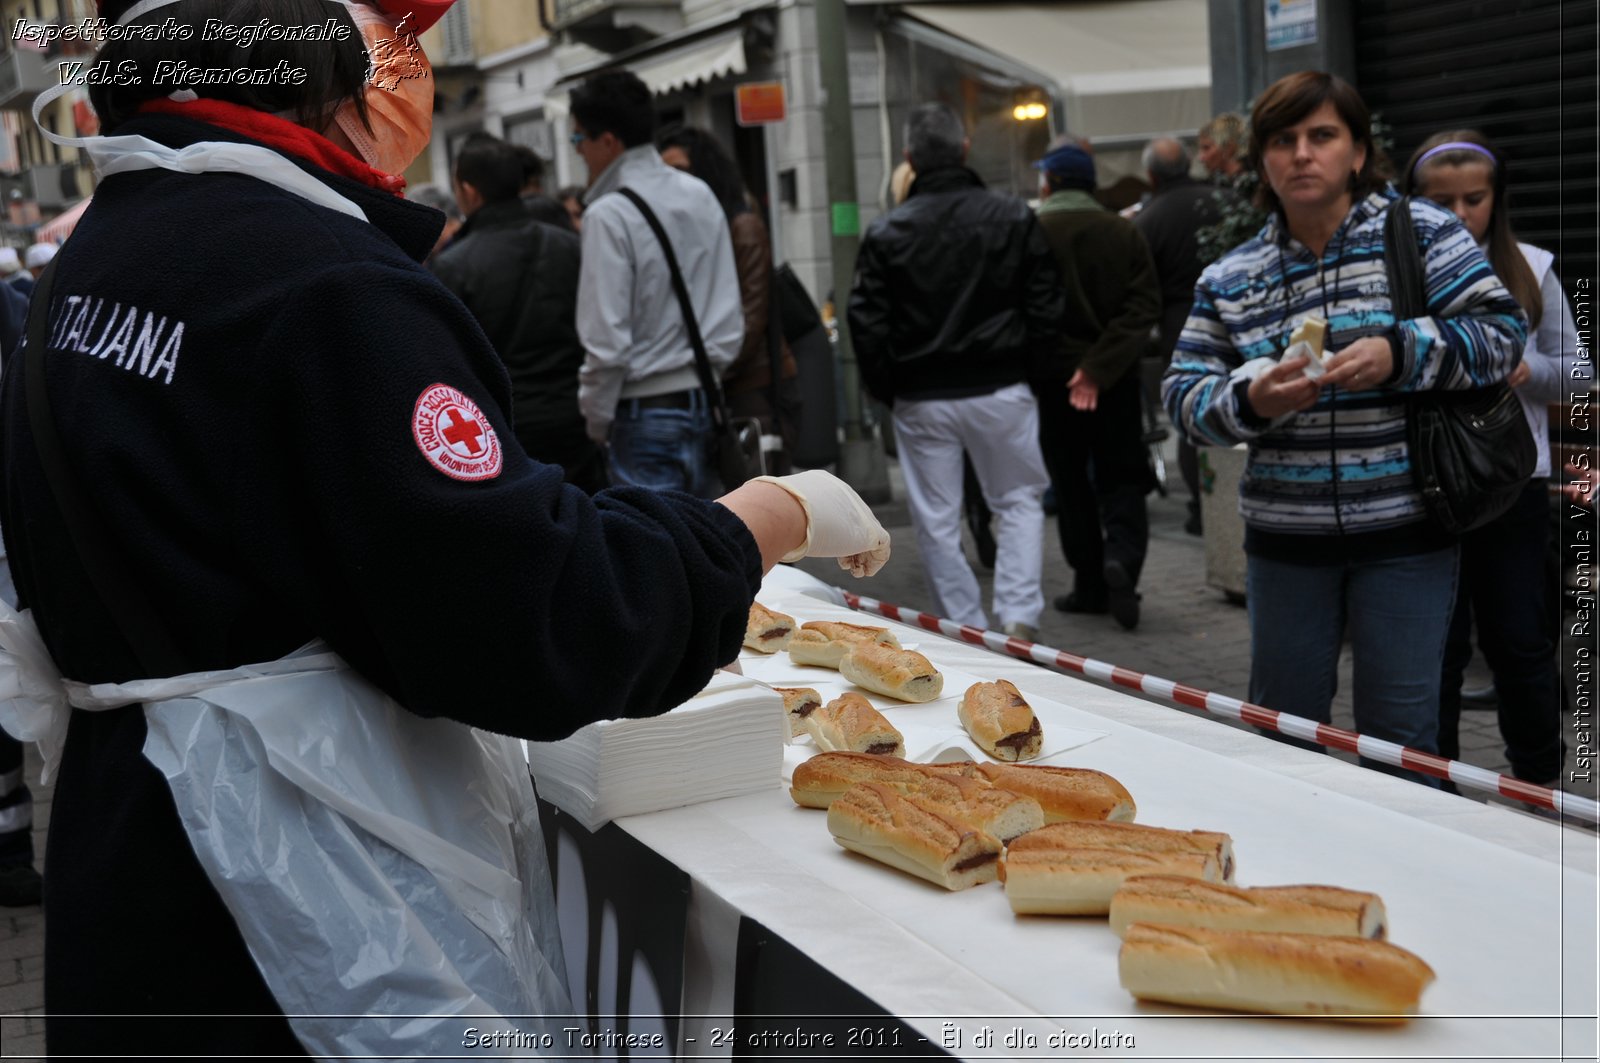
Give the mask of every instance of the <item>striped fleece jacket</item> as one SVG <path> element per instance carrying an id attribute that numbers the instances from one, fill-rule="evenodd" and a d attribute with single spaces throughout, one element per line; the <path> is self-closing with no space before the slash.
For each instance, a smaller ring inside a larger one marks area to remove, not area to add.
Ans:
<path id="1" fill-rule="evenodd" d="M 1527 320 L 1464 227 L 1448 212 L 1426 201 L 1412 201 L 1412 214 L 1425 269 L 1428 316 L 1397 322 L 1392 314 L 1384 257 L 1384 219 L 1395 193 L 1387 188 L 1358 200 L 1319 258 L 1288 234 L 1275 214 L 1255 237 L 1206 269 L 1197 283 L 1194 304 L 1161 387 L 1170 419 L 1197 445 L 1251 444 L 1239 495 L 1249 553 L 1285 561 L 1315 563 L 1402 556 L 1443 547 L 1450 541 L 1428 521 L 1412 479 L 1406 440 L 1405 393 L 1431 389 L 1463 389 L 1501 381 L 1521 359 Z M 1327 388 L 1313 408 L 1268 420 L 1257 415 L 1247 399 L 1248 383 L 1282 356 L 1294 327 L 1313 314 L 1328 319 L 1327 351 L 1339 351 L 1363 336 L 1385 336 L 1395 356 L 1395 372 L 1383 388 L 1353 393 Z"/>

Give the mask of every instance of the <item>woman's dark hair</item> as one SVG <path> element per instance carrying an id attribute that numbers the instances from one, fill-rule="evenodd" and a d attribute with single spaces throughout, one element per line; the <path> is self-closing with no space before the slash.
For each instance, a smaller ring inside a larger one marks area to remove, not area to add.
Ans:
<path id="1" fill-rule="evenodd" d="M 1428 138 L 1414 152 L 1402 177 L 1402 192 L 1425 197 L 1426 174 L 1437 166 L 1487 165 L 1491 168 L 1493 201 L 1488 229 L 1488 256 L 1491 266 L 1530 319 L 1530 329 L 1536 328 L 1542 315 L 1542 299 L 1539 282 L 1520 250 L 1509 220 L 1510 205 L 1506 162 L 1489 138 L 1475 130 L 1466 129 L 1438 133 Z M 1439 152 L 1422 163 L 1422 156 L 1438 146 L 1451 143 L 1478 144 L 1487 154 L 1466 147 Z"/>
<path id="2" fill-rule="evenodd" d="M 660 150 L 676 147 L 687 153 L 690 164 L 689 172 L 703 181 L 711 188 L 729 219 L 750 209 L 745 188 L 736 163 L 713 134 L 698 127 L 683 125 L 674 125 L 663 131 L 656 137 L 656 146 Z"/>
<path id="3" fill-rule="evenodd" d="M 339 105 L 353 99 L 365 124 L 368 59 L 364 38 L 345 7 L 325 0 L 182 0 L 151 11 L 132 25 L 159 24 L 169 19 L 194 31 L 185 41 L 164 33 L 145 39 L 107 41 L 94 58 L 108 62 L 110 71 L 137 74 L 138 84 L 92 84 L 88 94 L 105 133 L 112 133 L 146 102 L 186 88 L 203 98 L 231 102 L 268 113 L 289 112 L 299 124 L 317 131 L 326 129 Z M 350 28 L 343 40 L 313 41 L 255 40 L 244 48 L 231 39 L 204 40 L 201 29 L 212 19 L 226 26 L 250 27 L 265 19 L 270 25 L 323 26 L 330 18 Z M 183 63 L 187 68 L 256 71 L 258 84 L 230 80 L 212 84 L 177 79 Z M 105 0 L 100 13 L 113 25 L 137 0 Z M 274 76 L 280 71 L 292 72 L 292 78 Z"/>
<path id="4" fill-rule="evenodd" d="M 613 71 L 594 75 L 576 87 L 570 96 L 570 113 L 574 119 L 591 138 L 609 132 L 616 136 L 626 149 L 650 143 L 654 135 L 656 124 L 653 100 L 649 89 L 637 75 L 627 71 Z"/>
<path id="5" fill-rule="evenodd" d="M 1325 103 L 1332 103 L 1337 114 L 1350 131 L 1355 142 L 1365 148 L 1365 159 L 1360 171 L 1352 176 L 1349 189 L 1354 199 L 1360 199 L 1385 187 L 1391 172 L 1389 160 L 1374 139 L 1369 111 L 1355 88 L 1341 78 L 1322 71 L 1302 71 L 1282 78 L 1267 88 L 1256 103 L 1251 116 L 1247 164 L 1260 178 L 1255 204 L 1264 210 L 1281 213 L 1281 203 L 1266 177 L 1263 162 L 1266 146 L 1274 136 L 1308 117 Z"/>

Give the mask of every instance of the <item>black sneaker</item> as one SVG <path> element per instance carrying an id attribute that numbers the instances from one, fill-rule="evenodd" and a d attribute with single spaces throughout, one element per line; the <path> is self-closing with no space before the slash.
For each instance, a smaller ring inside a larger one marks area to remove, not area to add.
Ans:
<path id="1" fill-rule="evenodd" d="M 1053 601 L 1054 608 L 1065 613 L 1088 614 L 1100 615 L 1109 612 L 1109 607 L 1105 599 L 1081 594 L 1075 591 L 1070 593 L 1058 596 Z"/>
<path id="2" fill-rule="evenodd" d="M 9 907 L 21 907 L 39 905 L 42 898 L 42 876 L 30 865 L 20 864 L 0 868 L 0 906 Z"/>
<path id="3" fill-rule="evenodd" d="M 1131 630 L 1137 626 L 1140 613 L 1140 597 L 1134 588 L 1134 581 L 1125 567 L 1118 560 L 1105 563 L 1104 571 L 1108 592 L 1109 611 L 1122 628 Z"/>

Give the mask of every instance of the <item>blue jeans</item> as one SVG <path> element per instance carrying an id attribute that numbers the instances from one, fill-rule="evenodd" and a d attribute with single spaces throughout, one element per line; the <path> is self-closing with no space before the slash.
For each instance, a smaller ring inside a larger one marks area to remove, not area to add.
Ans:
<path id="1" fill-rule="evenodd" d="M 1252 644 L 1250 700 L 1268 708 L 1328 724 L 1336 688 L 1341 641 L 1347 625 L 1352 646 L 1355 729 L 1361 733 L 1428 752 L 1437 752 L 1441 665 L 1456 587 L 1458 550 L 1450 549 L 1378 561 L 1322 565 L 1291 563 L 1248 557 L 1248 595 Z M 1362 765 L 1437 787 L 1437 781 L 1404 769 L 1363 759 Z"/>
<path id="2" fill-rule="evenodd" d="M 683 491 L 704 498 L 718 498 L 723 492 L 713 461 L 715 441 L 711 416 L 702 391 L 691 392 L 694 404 L 690 409 L 641 407 L 636 400 L 620 400 L 610 431 L 608 463 L 612 485 Z"/>

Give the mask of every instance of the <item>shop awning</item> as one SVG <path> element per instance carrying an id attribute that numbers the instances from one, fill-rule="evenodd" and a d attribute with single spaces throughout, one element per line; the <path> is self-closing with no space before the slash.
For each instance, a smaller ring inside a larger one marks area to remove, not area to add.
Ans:
<path id="1" fill-rule="evenodd" d="M 43 225 L 37 232 L 35 238 L 36 242 L 58 244 L 66 240 L 73 230 L 90 203 L 90 198 L 85 198 L 60 215 Z"/>
<path id="2" fill-rule="evenodd" d="M 546 114 L 559 118 L 567 113 L 570 88 L 592 74 L 609 69 L 626 69 L 637 75 L 655 95 L 663 95 L 715 78 L 745 74 L 748 68 L 742 24 L 735 19 L 718 20 L 722 28 L 710 33 L 699 27 L 659 39 L 644 47 L 564 72 L 546 98 Z"/>
<path id="3" fill-rule="evenodd" d="M 1067 130 L 1093 138 L 1137 137 L 1197 129 L 1211 117 L 1207 0 L 1091 0 L 1087 2 L 1031 3 L 967 3 L 907 4 L 901 11 L 912 19 L 1050 76 L 1061 89 Z"/>

